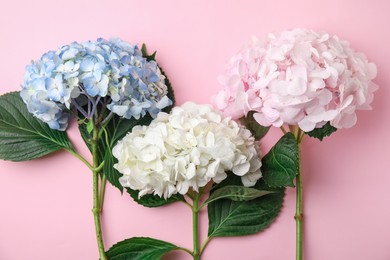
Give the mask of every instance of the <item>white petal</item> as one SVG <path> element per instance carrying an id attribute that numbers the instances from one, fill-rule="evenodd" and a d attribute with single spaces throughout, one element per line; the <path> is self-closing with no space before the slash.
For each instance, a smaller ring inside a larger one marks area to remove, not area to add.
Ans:
<path id="1" fill-rule="evenodd" d="M 248 161 L 244 162 L 244 163 L 233 167 L 232 172 L 233 170 L 233 173 L 239 176 L 243 176 L 244 175 L 248 172 L 250 167 L 250 163 Z"/>
<path id="2" fill-rule="evenodd" d="M 195 175 L 196 173 L 196 169 L 194 164 L 192 163 L 191 162 L 188 166 L 186 175 L 188 179 L 192 179 Z"/>

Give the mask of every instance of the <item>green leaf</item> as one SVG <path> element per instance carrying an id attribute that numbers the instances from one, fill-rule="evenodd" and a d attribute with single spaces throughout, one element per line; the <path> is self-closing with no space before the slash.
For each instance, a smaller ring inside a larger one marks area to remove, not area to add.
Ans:
<path id="1" fill-rule="evenodd" d="M 214 201 L 208 204 L 208 211 L 209 225 L 208 236 L 211 237 L 238 236 L 248 235 L 257 233 L 268 227 L 276 218 L 282 207 L 284 194 L 284 188 L 277 189 L 268 187 L 263 181 L 259 181 L 257 185 L 253 188 L 264 190 L 272 191 L 273 193 L 254 199 L 247 201 L 233 201 L 229 199 L 222 199 Z M 239 184 L 241 183 L 240 177 L 230 175 L 227 179 L 213 188 L 211 192 L 211 196 L 219 190 L 230 185 Z"/>
<path id="2" fill-rule="evenodd" d="M 156 52 L 156 50 L 152 55 L 148 55 L 146 45 L 144 44 L 142 44 L 141 50 L 143 57 L 145 57 L 147 61 L 155 60 Z"/>
<path id="3" fill-rule="evenodd" d="M 252 111 L 251 111 L 246 115 L 248 116 L 240 118 L 240 122 L 244 125 L 245 125 L 247 129 L 251 131 L 252 134 L 255 138 L 255 140 L 259 140 L 264 137 L 267 133 L 269 131 L 270 127 L 264 127 L 257 123 L 253 116 L 254 112 Z"/>
<path id="4" fill-rule="evenodd" d="M 207 204 L 220 199 L 229 199 L 235 201 L 247 201 L 269 194 L 273 192 L 268 191 L 264 191 L 253 188 L 243 187 L 245 186 L 228 185 L 216 190 L 209 197 L 203 204 Z"/>
<path id="5" fill-rule="evenodd" d="M 130 189 L 131 188 L 126 188 L 127 191 L 134 200 L 135 201 L 139 204 L 143 206 L 151 208 L 156 207 L 164 206 L 178 201 L 185 201 L 184 197 L 183 196 L 178 194 L 174 195 L 167 199 L 162 198 L 157 195 L 149 194 L 145 195 L 140 198 L 138 197 L 139 193 L 139 191 Z"/>
<path id="6" fill-rule="evenodd" d="M 330 125 L 330 122 L 327 122 L 324 126 L 320 128 L 316 128 L 313 130 L 309 132 L 306 132 L 306 134 L 310 136 L 318 139 L 321 141 L 327 136 L 329 136 L 336 131 L 338 129 Z"/>
<path id="7" fill-rule="evenodd" d="M 168 252 L 178 249 L 177 246 L 167 242 L 151 238 L 141 237 L 134 237 L 120 242 L 112 246 L 106 253 L 107 257 L 111 260 L 154 260 L 159 259 Z"/>
<path id="8" fill-rule="evenodd" d="M 116 162 L 115 159 L 112 154 L 110 149 L 106 149 L 105 153 L 103 158 L 104 160 L 103 172 L 106 177 L 107 180 L 115 187 L 119 189 L 122 194 L 123 192 L 123 186 L 119 183 L 119 178 L 123 175 L 120 173 L 113 167 Z"/>
<path id="9" fill-rule="evenodd" d="M 262 162 L 262 168 L 263 178 L 266 183 L 271 187 L 281 187 L 290 186 L 294 187 L 294 179 L 298 172 L 299 163 L 298 152 L 298 145 L 296 139 L 292 133 L 286 133 L 267 154 L 263 157 Z"/>
<path id="10" fill-rule="evenodd" d="M 51 129 L 47 124 L 34 117 L 31 113 L 29 113 L 26 106 L 20 96 L 19 92 L 12 92 L 0 96 L 0 159 L 14 161 L 23 161 L 35 159 L 56 151 L 63 149 L 73 150 L 72 146 L 67 136 L 66 132 Z"/>
<path id="11" fill-rule="evenodd" d="M 110 121 L 106 127 L 106 129 L 108 133 L 109 141 L 111 148 L 115 145 L 117 141 L 123 138 L 126 134 L 132 130 L 134 126 L 139 125 L 149 125 L 153 119 L 150 115 L 146 115 L 143 117 L 139 119 L 128 119 L 122 118 L 116 115 L 110 120 Z"/>
<path id="12" fill-rule="evenodd" d="M 94 125 L 92 120 L 89 120 L 86 126 L 86 129 L 89 134 L 91 134 L 93 130 L 94 126 Z"/>

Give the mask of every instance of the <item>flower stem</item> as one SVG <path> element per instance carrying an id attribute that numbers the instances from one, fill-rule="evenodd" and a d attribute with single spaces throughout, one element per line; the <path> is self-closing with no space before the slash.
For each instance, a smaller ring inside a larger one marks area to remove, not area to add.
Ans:
<path id="1" fill-rule="evenodd" d="M 65 149 L 65 150 L 77 158 L 81 161 L 91 170 L 93 170 L 93 166 L 82 156 L 74 150 L 72 149 L 67 149 L 69 148 Z"/>
<path id="2" fill-rule="evenodd" d="M 100 260 L 107 260 L 105 253 L 102 234 L 100 219 L 101 205 L 99 198 L 99 173 L 98 169 L 99 165 L 98 156 L 98 147 L 99 133 L 99 129 L 94 125 L 93 132 L 92 145 L 93 167 L 94 167 L 93 172 L 93 207 L 92 211 L 94 216 L 95 228 L 97 242 L 100 256 Z"/>
<path id="3" fill-rule="evenodd" d="M 287 132 L 283 126 L 283 125 L 279 128 L 282 130 L 283 134 L 286 134 Z"/>
<path id="4" fill-rule="evenodd" d="M 302 260 L 303 258 L 303 188 L 302 175 L 301 152 L 301 145 L 303 138 L 304 133 L 298 132 L 299 133 L 295 136 L 298 142 L 298 160 L 299 164 L 298 169 L 298 173 L 296 177 L 296 212 L 295 216 L 296 224 L 296 260 Z"/>
<path id="5" fill-rule="evenodd" d="M 191 255 L 193 255 L 191 251 L 189 249 L 181 247 L 178 247 L 177 250 L 180 250 L 186 252 Z"/>
<path id="6" fill-rule="evenodd" d="M 99 194 L 99 206 L 100 212 L 102 212 L 104 201 L 105 189 L 107 180 L 105 175 L 103 175 L 103 177 L 101 179 Z"/>
<path id="7" fill-rule="evenodd" d="M 200 193 L 196 193 L 193 200 L 193 205 L 192 209 L 193 215 L 192 213 L 193 219 L 193 256 L 194 260 L 198 260 L 200 259 L 199 242 L 199 231 L 198 227 L 199 207 L 199 200 L 201 195 Z"/>
<path id="8" fill-rule="evenodd" d="M 210 241 L 211 241 L 212 237 L 207 237 L 207 239 L 203 242 L 200 250 L 200 254 L 202 254 L 202 253 Z"/>

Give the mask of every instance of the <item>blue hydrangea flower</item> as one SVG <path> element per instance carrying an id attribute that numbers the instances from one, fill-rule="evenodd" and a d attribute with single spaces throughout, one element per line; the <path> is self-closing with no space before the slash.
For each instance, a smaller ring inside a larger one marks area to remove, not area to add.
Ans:
<path id="1" fill-rule="evenodd" d="M 166 95 L 168 90 L 165 84 L 165 79 L 155 61 L 148 61 L 143 57 L 142 53 L 136 45 L 132 45 L 120 39 L 112 39 L 108 41 L 100 38 L 95 41 L 80 43 L 74 42 L 55 51 L 51 51 L 45 54 L 38 60 L 27 66 L 22 87 L 21 96 L 31 113 L 54 129 L 63 130 L 67 128 L 70 110 L 74 107 L 87 118 L 91 118 L 98 104 L 103 104 L 112 112 L 122 117 L 139 119 L 149 113 L 153 118 L 164 108 L 173 103 Z"/>

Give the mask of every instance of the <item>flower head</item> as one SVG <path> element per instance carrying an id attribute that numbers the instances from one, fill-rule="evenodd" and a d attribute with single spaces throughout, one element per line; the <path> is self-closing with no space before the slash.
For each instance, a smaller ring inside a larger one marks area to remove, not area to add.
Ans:
<path id="1" fill-rule="evenodd" d="M 218 108 L 223 110 L 224 114 L 237 118 L 244 116 L 250 111 L 254 111 L 254 118 L 261 125 L 279 127 L 283 124 L 297 125 L 306 132 L 322 126 L 329 121 L 335 128 L 345 128 L 352 127 L 356 122 L 356 110 L 369 109 L 373 98 L 373 93 L 378 87 L 372 82 L 377 73 L 375 64 L 368 62 L 364 54 L 356 52 L 350 48 L 348 42 L 341 40 L 338 37 L 305 29 L 296 29 L 275 34 L 269 34 L 265 42 L 255 38 L 236 55 L 231 58 L 227 75 L 220 79 L 225 88 L 215 96 L 215 103 Z"/>
<path id="2" fill-rule="evenodd" d="M 155 61 L 148 61 L 143 57 L 141 52 L 136 45 L 132 45 L 119 39 L 112 39 L 108 41 L 101 38 L 97 40 L 80 43 L 76 42 L 66 45 L 55 51 L 50 51 L 27 67 L 22 86 L 21 96 L 26 104 L 29 111 L 52 128 L 65 131 L 68 123 L 69 109 L 74 106 L 81 111 L 86 101 L 96 105 L 100 102 L 115 114 L 129 119 L 133 117 L 137 119 L 148 113 L 154 118 L 161 109 L 173 104 L 166 95 L 168 90 L 165 84 L 165 79 Z M 84 116 L 88 116 L 86 111 Z"/>
<path id="3" fill-rule="evenodd" d="M 241 177 L 244 186 L 253 186 L 261 176 L 260 168 L 261 166 L 260 153 L 250 132 L 229 118 L 223 118 L 220 112 L 207 105 L 199 105 L 188 102 L 181 106 L 173 108 L 170 114 L 162 112 L 152 122 L 149 126 L 135 126 L 113 149 L 113 154 L 119 161 L 113 166 L 123 175 L 120 179 L 121 185 L 140 191 L 139 196 L 153 193 L 167 198 L 177 193 L 186 194 L 189 188 L 196 190 L 207 185 L 212 180 L 218 184 L 227 177 L 226 171 L 230 171 Z"/>

